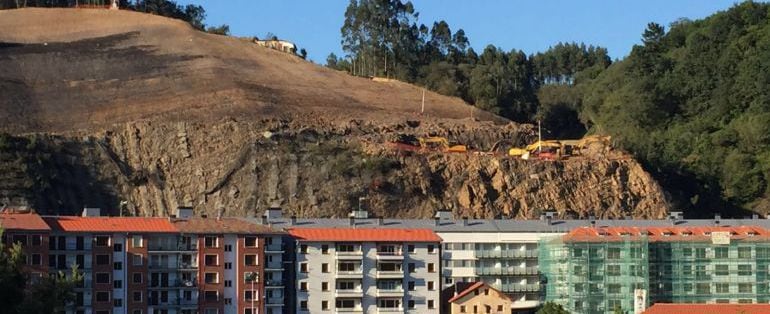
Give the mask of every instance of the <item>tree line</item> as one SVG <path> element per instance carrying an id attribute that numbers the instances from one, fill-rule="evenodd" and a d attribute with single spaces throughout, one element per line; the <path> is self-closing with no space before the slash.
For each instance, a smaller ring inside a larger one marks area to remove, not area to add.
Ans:
<path id="1" fill-rule="evenodd" d="M 354 75 L 388 77 L 420 85 L 442 94 L 459 97 L 480 108 L 520 122 L 529 122 L 551 112 L 546 110 L 540 110 L 537 94 L 543 86 L 556 85 L 573 85 L 578 73 L 589 68 L 605 69 L 611 62 L 606 49 L 578 43 L 560 43 L 541 53 L 530 55 L 516 49 L 507 51 L 492 45 L 487 46 L 480 54 L 470 47 L 470 40 L 461 28 L 453 32 L 449 24 L 443 20 L 434 22 L 429 26 L 418 24 L 419 13 L 411 2 L 402 2 L 398 0 L 351 0 L 345 12 L 343 25 L 341 31 L 344 56 L 329 55 L 326 61 L 328 67 L 349 72 Z"/>

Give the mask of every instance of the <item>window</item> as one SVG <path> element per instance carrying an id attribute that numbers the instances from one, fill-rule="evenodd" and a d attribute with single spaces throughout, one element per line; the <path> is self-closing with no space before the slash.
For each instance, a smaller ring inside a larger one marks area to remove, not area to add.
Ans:
<path id="1" fill-rule="evenodd" d="M 113 265 L 113 269 L 116 270 L 122 270 L 123 266 L 122 268 L 122 262 L 115 262 Z"/>
<path id="2" fill-rule="evenodd" d="M 301 244 L 303 245 L 300 245 L 300 253 L 303 254 L 307 254 L 308 248 L 309 247 L 305 244 Z"/>
<path id="3" fill-rule="evenodd" d="M 109 292 L 104 291 L 100 291 L 95 293 L 96 302 L 102 303 L 105 302 L 109 302 L 110 298 L 110 296 Z"/>
<path id="4" fill-rule="evenodd" d="M 248 301 L 255 300 L 259 299 L 258 298 L 257 291 L 255 290 L 247 290 L 245 291 L 244 292 L 244 299 Z"/>
<path id="5" fill-rule="evenodd" d="M 224 282 L 224 286 L 227 287 L 232 287 L 232 281 L 230 280 L 225 280 Z"/>
<path id="6" fill-rule="evenodd" d="M 715 258 L 728 258 L 729 254 L 729 248 L 725 247 L 716 247 L 718 248 L 714 248 L 715 254 Z"/>
<path id="7" fill-rule="evenodd" d="M 696 294 L 710 294 L 710 284 L 708 283 L 696 283 Z"/>
<path id="8" fill-rule="evenodd" d="M 225 262 L 224 264 L 224 268 L 227 269 L 232 269 L 232 263 L 230 262 Z"/>
<path id="9" fill-rule="evenodd" d="M 218 247 L 218 238 L 214 236 L 206 236 L 204 240 L 204 246 L 207 248 L 214 248 Z"/>
<path id="10" fill-rule="evenodd" d="M 208 254 L 204 256 L 205 265 L 208 266 L 218 266 L 218 255 Z"/>
<path id="11" fill-rule="evenodd" d="M 461 307 L 460 305 L 460 312 L 462 313 L 466 313 L 466 308 L 463 304 Z"/>
<path id="12" fill-rule="evenodd" d="M 428 253 L 430 254 L 434 254 L 436 250 L 435 251 L 435 246 L 432 244 L 431 244 L 427 246 Z"/>
<path id="13" fill-rule="evenodd" d="M 621 285 L 619 284 L 608 284 L 607 287 L 607 292 L 610 294 L 620 294 L 621 292 Z"/>
<path id="14" fill-rule="evenodd" d="M 432 273 L 436 271 L 435 268 L 435 267 L 434 263 L 428 263 L 427 266 L 428 266 L 427 268 L 429 273 Z"/>
<path id="15" fill-rule="evenodd" d="M 109 246 L 109 236 L 96 236 L 95 239 L 95 245 L 97 246 L 104 247 Z"/>
<path id="16" fill-rule="evenodd" d="M 715 265 L 715 275 L 721 276 L 725 276 L 729 275 L 729 265 L 721 264 L 719 265 Z"/>
<path id="17" fill-rule="evenodd" d="M 324 291 L 329 291 L 329 286 L 328 282 L 322 282 L 321 285 L 321 290 Z"/>
<path id="18" fill-rule="evenodd" d="M 322 273 L 328 273 L 329 271 L 329 264 L 327 263 L 322 263 Z"/>
<path id="19" fill-rule="evenodd" d="M 142 310 L 140 310 L 136 309 L 138 310 L 134 310 L 133 309 L 132 314 L 142 314 Z"/>
<path id="20" fill-rule="evenodd" d="M 415 301 L 413 300 L 409 300 L 407 304 L 408 309 L 414 309 L 415 307 Z"/>
<path id="21" fill-rule="evenodd" d="M 141 248 L 143 245 L 143 239 L 141 235 L 133 235 L 132 238 L 132 247 L 137 248 Z"/>
<path id="22" fill-rule="evenodd" d="M 741 304 L 752 304 L 753 302 L 753 300 L 751 299 L 738 299 L 738 303 Z"/>
<path id="23" fill-rule="evenodd" d="M 738 258 L 742 259 L 746 259 L 751 258 L 752 252 L 751 247 L 738 247 Z"/>
<path id="24" fill-rule="evenodd" d="M 244 241 L 245 243 L 245 247 L 256 247 L 258 246 L 258 242 L 256 237 L 254 237 L 248 236 L 250 237 L 245 237 Z"/>
<path id="25" fill-rule="evenodd" d="M 434 283 L 433 281 L 428 281 L 427 284 L 427 288 L 430 292 L 431 291 L 435 290 Z"/>
<path id="26" fill-rule="evenodd" d="M 607 275 L 610 276 L 620 276 L 621 271 L 620 270 L 620 265 L 607 265 Z"/>
<path id="27" fill-rule="evenodd" d="M 114 307 L 122 307 L 123 305 L 123 299 L 114 299 L 113 302 Z"/>
<path id="28" fill-rule="evenodd" d="M 307 291 L 307 282 L 303 281 L 304 282 L 300 282 L 300 289 L 298 290 L 303 291 Z"/>
<path id="29" fill-rule="evenodd" d="M 96 273 L 95 276 L 95 280 L 97 284 L 109 284 L 110 280 L 111 281 L 110 277 L 110 273 Z"/>
<path id="30" fill-rule="evenodd" d="M 134 291 L 133 294 L 133 299 L 132 297 L 133 302 L 142 302 L 143 296 L 141 291 Z"/>
<path id="31" fill-rule="evenodd" d="M 620 259 L 620 253 L 621 255 L 620 248 L 608 248 L 607 251 L 607 259 Z"/>
<path id="32" fill-rule="evenodd" d="M 133 254 L 132 257 L 132 265 L 135 266 L 142 266 L 143 264 L 143 255 L 141 254 Z"/>
<path id="33" fill-rule="evenodd" d="M 752 293 L 752 284 L 750 283 L 739 283 L 738 286 L 738 292 L 741 293 Z"/>
<path id="34" fill-rule="evenodd" d="M 738 265 L 738 275 L 741 276 L 751 276 L 752 274 L 752 269 L 750 264 L 742 264 Z"/>
<path id="35" fill-rule="evenodd" d="M 706 257 L 706 249 L 704 248 L 696 248 L 696 258 L 703 259 L 707 258 Z"/>
<path id="36" fill-rule="evenodd" d="M 121 252 L 123 251 L 123 247 L 122 243 L 115 243 L 113 246 L 113 251 L 116 252 Z"/>
<path id="37" fill-rule="evenodd" d="M 12 238 L 12 242 L 16 244 L 18 244 L 22 246 L 26 246 L 27 244 L 27 236 L 25 235 L 13 235 Z"/>
<path id="38" fill-rule="evenodd" d="M 32 254 L 31 257 L 31 265 L 42 265 L 42 259 L 40 254 Z"/>
<path id="39" fill-rule="evenodd" d="M 219 283 L 218 278 L 219 278 L 218 273 L 214 272 L 208 272 L 204 274 L 205 283 L 208 284 L 217 284 Z"/>
<path id="40" fill-rule="evenodd" d="M 143 280 L 143 276 L 142 273 L 133 273 L 132 278 L 132 282 L 136 284 L 141 284 Z"/>
<path id="41" fill-rule="evenodd" d="M 729 293 L 729 283 L 715 283 L 716 293 Z"/>
<path id="42" fill-rule="evenodd" d="M 411 273 L 415 273 L 416 269 L 416 267 L 414 263 L 409 263 L 408 266 L 408 272 Z"/>
<path id="43" fill-rule="evenodd" d="M 410 253 L 414 253 L 415 251 L 415 246 L 410 244 L 410 245 L 407 246 L 407 252 Z"/>
<path id="44" fill-rule="evenodd" d="M 434 300 L 428 300 L 427 303 L 428 308 L 431 309 L 435 309 Z"/>
<path id="45" fill-rule="evenodd" d="M 327 300 L 323 300 L 322 303 L 322 307 L 321 305 L 322 310 L 329 310 L 329 302 Z"/>
<path id="46" fill-rule="evenodd" d="M 300 272 L 303 273 L 307 273 L 308 271 L 308 264 L 306 263 L 301 263 L 300 266 Z"/>
<path id="47" fill-rule="evenodd" d="M 325 244 L 321 246 L 321 250 L 322 254 L 329 254 L 329 246 Z"/>
<path id="48" fill-rule="evenodd" d="M 355 246 L 351 244 L 338 244 L 336 250 L 338 253 L 343 252 L 352 253 L 357 251 Z"/>
<path id="49" fill-rule="evenodd" d="M 303 311 L 307 311 L 308 309 L 308 301 L 306 300 L 302 300 L 298 303 L 300 303 L 300 309 Z"/>
<path id="50" fill-rule="evenodd" d="M 258 264 L 257 259 L 257 255 L 249 254 L 251 255 L 246 255 L 244 256 L 245 260 L 245 265 L 250 266 L 254 266 Z"/>
<path id="51" fill-rule="evenodd" d="M 31 245 L 34 246 L 41 246 L 42 242 L 42 235 L 31 235 L 30 237 Z"/>
<path id="52" fill-rule="evenodd" d="M 123 285 L 122 284 L 122 280 L 114 280 L 113 283 L 113 288 L 116 289 L 122 289 Z"/>
<path id="53" fill-rule="evenodd" d="M 218 291 L 214 291 L 208 290 L 204 292 L 204 300 L 207 302 L 214 302 L 218 301 Z"/>
<path id="54" fill-rule="evenodd" d="M 336 269 L 340 272 L 352 272 L 356 271 L 356 264 L 352 262 L 339 262 L 338 265 L 338 269 Z"/>
<path id="55" fill-rule="evenodd" d="M 214 308 L 207 308 L 204 310 L 204 314 L 219 314 L 218 311 L 218 309 Z"/>
<path id="56" fill-rule="evenodd" d="M 415 291 L 415 282 L 413 281 L 409 281 L 407 287 L 408 287 L 408 291 Z"/>
<path id="57" fill-rule="evenodd" d="M 231 252 L 232 250 L 232 245 L 228 244 L 225 244 L 224 247 L 224 251 L 227 252 Z"/>
<path id="58" fill-rule="evenodd" d="M 96 265 L 108 265 L 110 262 L 110 256 L 105 254 L 98 254 L 100 255 L 96 255 Z"/>

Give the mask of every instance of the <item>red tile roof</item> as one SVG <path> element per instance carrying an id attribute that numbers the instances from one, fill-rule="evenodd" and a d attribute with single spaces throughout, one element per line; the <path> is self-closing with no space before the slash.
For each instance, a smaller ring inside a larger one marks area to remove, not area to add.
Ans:
<path id="1" fill-rule="evenodd" d="M 494 290 L 498 292 L 500 296 L 511 301 L 511 299 L 505 294 L 483 282 L 475 282 L 463 290 L 459 293 L 448 300 L 450 303 L 460 299 L 469 294 L 475 290 L 485 287 L 488 289 Z"/>
<path id="2" fill-rule="evenodd" d="M 730 239 L 735 240 L 746 240 L 759 239 L 767 240 L 770 236 L 770 231 L 762 227 L 754 226 L 722 227 L 715 226 L 711 227 L 682 227 L 672 226 L 670 227 L 582 227 L 574 229 L 564 236 L 565 241 L 579 242 L 602 241 L 620 241 L 627 237 L 632 239 L 642 237 L 647 237 L 648 241 L 653 242 L 680 241 L 710 241 L 712 233 L 717 232 L 728 232 L 731 234 Z"/>
<path id="3" fill-rule="evenodd" d="M 53 231 L 72 232 L 86 232 L 90 233 L 109 232 L 132 232 L 155 233 L 175 233 L 180 231 L 166 218 L 142 217 L 89 217 L 67 216 L 49 216 L 43 218 Z"/>
<path id="4" fill-rule="evenodd" d="M 19 230 L 42 231 L 47 231 L 51 230 L 42 218 L 38 214 L 32 213 L 0 212 L 0 227 L 6 230 Z"/>
<path id="5" fill-rule="evenodd" d="M 283 233 L 274 230 L 270 227 L 254 223 L 247 222 L 236 218 L 223 218 L 219 219 L 207 218 L 190 218 L 186 219 L 172 219 L 172 223 L 180 232 L 187 233 L 226 233 L 249 234 Z"/>
<path id="6" fill-rule="evenodd" d="M 642 313 L 644 314 L 761 314 L 770 313 L 770 304 L 672 304 L 657 303 Z"/>
<path id="7" fill-rule="evenodd" d="M 341 228 L 291 228 L 289 233 L 301 241 L 339 241 L 362 242 L 440 242 L 441 240 L 437 234 L 430 229 L 369 229 Z"/>

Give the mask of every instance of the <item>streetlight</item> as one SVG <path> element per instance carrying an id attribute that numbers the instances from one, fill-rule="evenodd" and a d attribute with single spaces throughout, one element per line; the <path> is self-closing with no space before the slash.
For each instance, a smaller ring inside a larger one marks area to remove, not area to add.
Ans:
<path id="1" fill-rule="evenodd" d="M 258 275 L 257 274 L 256 272 L 252 272 L 247 275 L 246 280 L 251 282 L 251 314 L 255 314 L 255 308 L 254 304 L 255 296 L 255 292 L 254 285 Z"/>

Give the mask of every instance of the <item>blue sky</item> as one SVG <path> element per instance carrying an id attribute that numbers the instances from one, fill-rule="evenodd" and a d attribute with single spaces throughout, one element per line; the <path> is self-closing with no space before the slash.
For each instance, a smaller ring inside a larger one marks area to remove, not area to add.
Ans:
<path id="1" fill-rule="evenodd" d="M 443 19 L 448 22 L 453 32 L 460 28 L 464 29 L 474 49 L 479 52 L 490 43 L 506 50 L 519 49 L 529 54 L 544 50 L 558 42 L 580 42 L 606 47 L 613 59 L 622 58 L 628 54 L 633 44 L 639 43 L 641 34 L 648 22 L 656 22 L 666 26 L 679 18 L 699 19 L 732 6 L 736 1 L 712 0 L 653 0 L 631 1 L 605 0 L 556 1 L 472 0 L 412 0 L 420 15 L 418 22 L 430 26 L 435 21 Z M 181 4 L 201 4 L 207 11 L 207 25 L 229 24 L 233 35 L 262 37 L 269 32 L 294 42 L 308 51 L 309 58 L 318 63 L 325 63 L 326 56 L 332 51 L 339 56 L 344 55 L 340 47 L 340 29 L 344 20 L 344 12 L 349 0 L 179 0 Z"/>

